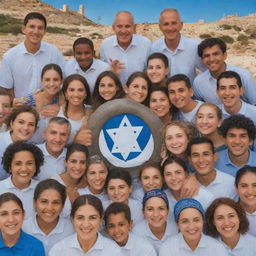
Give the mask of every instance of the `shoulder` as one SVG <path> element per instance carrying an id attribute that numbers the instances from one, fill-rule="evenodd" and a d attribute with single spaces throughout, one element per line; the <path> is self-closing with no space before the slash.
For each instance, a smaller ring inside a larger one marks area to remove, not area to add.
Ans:
<path id="1" fill-rule="evenodd" d="M 173 250 L 175 248 L 177 250 L 178 250 L 178 246 L 179 246 L 182 240 L 182 235 L 180 232 L 179 234 L 172 236 L 169 238 L 161 245 L 159 255 L 164 256 L 162 255 L 166 255 L 167 251 L 169 252 Z"/>
<path id="2" fill-rule="evenodd" d="M 33 236 L 29 234 L 25 233 L 27 232 L 22 231 L 21 235 L 23 247 L 27 251 L 30 247 L 30 252 L 33 251 L 38 253 L 40 253 L 36 255 L 44 255 L 44 247 L 42 242 Z"/>
<path id="3" fill-rule="evenodd" d="M 145 219 L 135 225 L 132 230 L 135 234 L 145 234 L 146 232 L 147 225 L 147 221 Z"/>
<path id="4" fill-rule="evenodd" d="M 152 48 L 153 50 L 157 50 L 157 47 L 164 44 L 164 37 L 162 37 L 158 39 L 152 43 Z"/>
<path id="5" fill-rule="evenodd" d="M 59 51 L 59 50 L 55 45 L 42 41 L 41 43 L 41 47 L 46 48 L 48 50 Z"/>
<path id="6" fill-rule="evenodd" d="M 142 42 L 146 43 L 151 44 L 151 41 L 146 37 L 141 35 L 135 34 L 133 34 L 133 37 L 137 40 L 141 42 Z"/>
<path id="7" fill-rule="evenodd" d="M 251 76 L 251 75 L 250 71 L 246 69 L 241 67 L 228 65 L 228 68 L 227 69 L 238 73 L 241 77 L 242 78 L 244 78 L 244 76 Z"/>
<path id="8" fill-rule="evenodd" d="M 18 52 L 19 54 L 22 50 L 22 45 L 25 43 L 21 43 L 11 48 L 4 53 L 3 58 L 3 59 L 7 59 L 10 58 L 15 57 Z"/>
<path id="9" fill-rule="evenodd" d="M 112 35 L 112 36 L 105 38 L 102 42 L 101 46 L 104 46 L 110 43 L 111 43 L 115 42 L 113 41 L 116 40 L 116 35 Z"/>
<path id="10" fill-rule="evenodd" d="M 194 80 L 194 84 L 196 84 L 203 81 L 205 82 L 205 79 L 208 78 L 209 78 L 209 72 L 210 71 L 206 70 L 202 72 L 197 75 Z"/>

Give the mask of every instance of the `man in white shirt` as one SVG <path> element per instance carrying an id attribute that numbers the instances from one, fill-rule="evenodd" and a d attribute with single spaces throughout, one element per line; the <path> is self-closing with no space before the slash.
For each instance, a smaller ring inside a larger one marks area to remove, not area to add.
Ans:
<path id="1" fill-rule="evenodd" d="M 252 74 L 248 70 L 238 67 L 229 65 L 225 63 L 227 56 L 226 45 L 224 41 L 218 38 L 208 38 L 201 42 L 198 46 L 198 55 L 201 57 L 202 63 L 209 69 L 199 74 L 195 79 L 193 84 L 194 92 L 194 96 L 199 100 L 212 103 L 217 105 L 221 103 L 219 98 L 216 92 L 216 84 L 218 76 L 225 71 L 233 71 L 237 72 L 240 76 L 245 90 L 242 96 L 243 100 L 251 104 L 256 105 L 256 80 L 253 79 Z"/>
<path id="2" fill-rule="evenodd" d="M 205 68 L 201 62 L 197 54 L 197 48 L 200 41 L 195 39 L 184 37 L 180 32 L 183 27 L 183 23 L 181 20 L 179 13 L 176 9 L 164 9 L 160 14 L 159 23 L 159 27 L 162 32 L 164 36 L 153 43 L 152 46 L 151 52 L 160 52 L 164 54 L 168 57 L 169 62 L 170 76 L 177 74 L 183 74 L 187 75 L 192 83 L 196 75 L 196 68 L 201 70 L 205 70 Z"/>
<path id="3" fill-rule="evenodd" d="M 4 54 L 0 69 L 0 86 L 9 90 L 16 97 L 21 97 L 26 96 L 40 88 L 41 84 L 41 70 L 46 64 L 53 63 L 60 65 L 62 69 L 64 65 L 64 60 L 62 55 L 56 46 L 43 42 L 42 40 L 46 32 L 47 23 L 45 18 L 42 14 L 36 12 L 28 13 L 24 20 L 24 24 L 22 27 L 22 31 L 25 36 L 25 41 L 10 49 Z"/>
<path id="4" fill-rule="evenodd" d="M 147 38 L 140 35 L 135 34 L 135 26 L 133 17 L 131 13 L 126 11 L 122 11 L 116 14 L 114 23 L 112 26 L 115 35 L 109 37 L 104 40 L 101 45 L 100 50 L 100 56 L 102 60 L 111 64 L 113 70 L 116 70 L 116 72 L 120 72 L 120 80 L 124 86 L 129 76 L 133 73 L 137 71 L 144 71 L 146 64 L 147 59 L 150 53 L 151 41 Z"/>
<path id="5" fill-rule="evenodd" d="M 44 164 L 40 167 L 40 172 L 37 176 L 38 180 L 43 180 L 49 178 L 54 175 L 59 174 L 65 171 L 65 164 L 66 150 L 65 146 L 69 138 L 70 133 L 71 129 L 71 125 L 67 119 L 62 117 L 52 117 L 49 122 L 44 133 L 45 143 L 37 145 L 42 151 L 44 155 Z"/>

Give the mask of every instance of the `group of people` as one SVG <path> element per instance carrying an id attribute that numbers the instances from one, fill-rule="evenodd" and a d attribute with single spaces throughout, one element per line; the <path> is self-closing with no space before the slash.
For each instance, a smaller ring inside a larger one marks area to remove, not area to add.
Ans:
<path id="1" fill-rule="evenodd" d="M 44 15 L 34 12 L 26 15 L 22 29 L 25 41 L 5 52 L 0 68 L 0 156 L 2 160 L 0 166 L 0 255 L 47 255 L 51 256 L 70 255 L 143 255 L 147 256 L 184 255 L 213 255 L 256 256 L 256 147 L 254 142 L 256 134 L 256 82 L 248 70 L 226 64 L 227 50 L 225 42 L 218 38 L 209 38 L 202 41 L 185 37 L 181 33 L 183 23 L 177 9 L 165 9 L 160 14 L 159 27 L 164 36 L 155 42 L 135 33 L 135 23 L 131 13 L 123 11 L 116 14 L 113 26 L 114 35 L 104 39 L 100 47 L 100 59 L 96 58 L 93 42 L 85 37 L 77 38 L 73 44 L 74 57 L 66 61 L 56 47 L 42 41 L 47 25 Z M 102 155 L 89 155 L 88 146 L 93 145 L 92 132 L 87 126 L 88 118 L 105 103 L 122 97 L 147 106 L 162 122 L 162 151 L 158 152 L 161 162 L 146 161 L 138 170 L 138 177 L 132 177 L 128 171 L 110 167 Z"/>

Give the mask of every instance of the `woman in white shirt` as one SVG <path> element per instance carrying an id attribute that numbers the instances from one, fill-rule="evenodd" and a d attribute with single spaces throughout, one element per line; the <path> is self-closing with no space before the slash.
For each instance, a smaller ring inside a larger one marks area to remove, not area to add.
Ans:
<path id="1" fill-rule="evenodd" d="M 23 230 L 28 233 L 32 235 L 44 243 L 45 250 L 47 256 L 49 251 L 55 243 L 70 235 L 74 233 L 73 227 L 69 219 L 65 219 L 59 216 L 64 206 L 66 198 L 66 191 L 65 186 L 61 184 L 57 181 L 53 179 L 47 179 L 40 182 L 36 187 L 34 193 L 34 205 L 36 213 L 36 216 L 31 217 L 23 223 Z"/>
<path id="2" fill-rule="evenodd" d="M 206 223 L 205 227 L 206 229 L 206 233 L 211 236 L 216 238 L 225 246 L 226 250 L 230 256 L 242 256 L 240 255 L 252 256 L 256 255 L 256 238 L 253 236 L 247 233 L 249 227 L 249 223 L 246 217 L 246 213 L 245 212 L 239 203 L 229 198 L 216 198 L 211 204 L 207 210 L 205 215 Z"/>
<path id="3" fill-rule="evenodd" d="M 84 195 L 78 197 L 74 202 L 72 206 L 71 214 L 70 214 L 73 225 L 76 232 L 75 234 L 68 237 L 57 243 L 50 251 L 49 256 L 71 256 L 69 255 L 76 256 L 86 255 L 95 256 L 120 256 L 122 250 L 115 243 L 109 239 L 102 236 L 98 231 L 102 221 L 103 215 L 103 209 L 101 201 L 96 197 L 92 195 Z"/>

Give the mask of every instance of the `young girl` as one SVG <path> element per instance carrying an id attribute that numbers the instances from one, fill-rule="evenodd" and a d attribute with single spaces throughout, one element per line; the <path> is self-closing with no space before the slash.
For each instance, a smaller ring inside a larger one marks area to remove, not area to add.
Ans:
<path id="1" fill-rule="evenodd" d="M 6 118 L 9 114 L 11 110 L 12 105 L 12 101 L 11 97 L 4 89 L 0 88 L 0 133 L 3 132 L 5 132 L 7 129 L 6 124 L 4 122 Z"/>
<path id="2" fill-rule="evenodd" d="M 8 146 L 4 153 L 2 161 L 5 171 L 11 175 L 11 176 L 4 180 L 0 182 L 0 193 L 11 192 L 17 195 L 22 200 L 24 207 L 26 211 L 26 218 L 28 218 L 34 214 L 33 203 L 33 198 L 34 190 L 36 186 L 37 182 L 32 178 L 39 173 L 40 167 L 43 163 L 44 160 L 42 151 L 36 146 L 32 144 L 20 141 L 18 141 Z"/>
<path id="3" fill-rule="evenodd" d="M 15 194 L 11 193 L 4 193 L 0 195 L 0 249 L 0 255 L 38 256 L 45 256 L 44 248 L 42 243 L 34 237 L 22 231 L 21 227 L 23 223 L 25 212 L 23 205 L 21 201 Z"/>
<path id="4" fill-rule="evenodd" d="M 75 135 L 79 130 L 82 127 L 83 123 L 87 121 L 92 111 L 88 105 L 90 102 L 90 92 L 88 84 L 85 78 L 78 74 L 74 74 L 65 78 L 62 89 L 65 98 L 65 102 L 60 109 L 58 115 L 66 118 L 70 121 L 71 125 L 71 133 L 69 143 L 73 141 Z"/>
<path id="5" fill-rule="evenodd" d="M 206 224 L 205 226 L 207 234 L 218 239 L 225 247 L 228 254 L 236 256 L 240 255 L 252 256 L 256 255 L 256 238 L 246 233 L 248 231 L 249 225 L 245 212 L 242 208 L 240 204 L 236 202 L 229 198 L 219 198 L 214 200 L 207 210 L 205 217 L 206 219 Z"/>
<path id="6" fill-rule="evenodd" d="M 176 108 L 173 107 L 170 102 L 168 96 L 168 91 L 166 87 L 158 86 L 157 87 L 156 85 L 151 88 L 149 96 L 149 107 L 161 120 L 164 124 L 166 124 L 172 120 L 175 120 L 176 114 Z"/>
<path id="7" fill-rule="evenodd" d="M 180 159 L 174 156 L 172 157 L 168 157 L 164 162 L 162 166 L 164 180 L 167 187 L 165 191 L 169 201 L 169 205 L 172 212 L 173 211 L 175 203 L 179 200 L 183 198 L 181 192 L 184 184 L 189 175 L 188 171 L 187 171 L 185 163 Z M 204 209 L 206 209 L 211 202 L 213 201 L 214 197 L 211 193 L 200 187 L 198 193 L 194 196 L 192 196 L 202 204 Z M 170 217 L 172 218 L 172 216 L 170 213 Z"/>
<path id="8" fill-rule="evenodd" d="M 245 210 L 247 218 L 249 222 L 249 228 L 248 233 L 252 234 L 252 235 L 256 236 L 256 182 L 256 167 L 249 166 L 245 166 L 238 170 L 237 174 L 236 175 L 235 183 L 238 195 L 239 195 L 239 202 L 243 209 Z"/>
<path id="9" fill-rule="evenodd" d="M 36 213 L 36 216 L 31 217 L 24 222 L 23 226 L 23 230 L 28 233 L 32 235 L 44 243 L 45 250 L 47 256 L 49 252 L 53 245 L 62 239 L 74 233 L 74 231 L 70 220 L 66 219 L 60 217 L 60 214 L 63 209 L 65 203 L 66 197 L 66 190 L 64 186 L 55 180 L 51 179 L 47 179 L 40 182 L 36 187 L 34 193 L 34 205 Z"/>
<path id="10" fill-rule="evenodd" d="M 52 178 L 63 184 L 66 188 L 68 199 L 65 203 L 64 209 L 62 213 L 62 216 L 66 217 L 70 214 L 71 204 L 79 195 L 79 188 L 84 188 L 86 185 L 85 174 L 87 166 L 88 153 L 88 149 L 84 146 L 79 144 L 71 144 L 67 149 L 65 161 L 66 169 L 63 173 L 52 176 Z"/>
<path id="11" fill-rule="evenodd" d="M 80 195 L 87 194 L 91 194 L 97 197 L 103 202 L 108 200 L 107 194 L 104 190 L 107 176 L 108 174 L 108 170 L 105 162 L 103 158 L 99 155 L 94 155 L 89 158 L 88 163 L 88 167 L 86 173 L 86 180 L 88 184 L 87 187 L 79 189 L 79 193 Z"/>
<path id="12" fill-rule="evenodd" d="M 133 231 L 136 235 L 146 238 L 154 247 L 157 253 L 159 252 L 159 249 L 164 241 L 178 232 L 177 228 L 174 222 L 168 221 L 169 206 L 168 199 L 165 193 L 160 189 L 154 189 L 146 192 L 143 198 L 143 210 L 144 218 L 141 222 L 134 226 Z"/>
<path id="13" fill-rule="evenodd" d="M 196 114 L 196 127 L 198 130 L 202 135 L 207 137 L 212 140 L 214 145 L 215 149 L 216 152 L 220 151 L 226 148 L 225 141 L 224 137 L 218 132 L 218 128 L 220 127 L 222 120 L 222 113 L 220 109 L 214 104 L 208 103 L 204 103 L 206 104 L 201 105 L 198 110 Z"/>
<path id="14" fill-rule="evenodd" d="M 19 141 L 28 141 L 32 137 L 36 130 L 39 118 L 39 116 L 37 112 L 32 106 L 27 105 L 23 105 L 16 108 L 14 108 L 6 119 L 5 122 L 8 130 L 6 132 L 0 133 L 0 142 L 1 140 L 0 149 L 0 158 L 2 157 L 4 152 L 8 145 L 9 145 L 14 142 Z M 9 176 L 7 174 L 4 170 L 1 163 L 0 168 L 0 180 L 1 180 L 5 178 Z"/>
<path id="15" fill-rule="evenodd" d="M 102 202 L 105 209 L 106 209 L 108 205 L 112 202 L 120 202 L 128 204 L 131 210 L 131 212 L 133 223 L 137 223 L 143 219 L 142 211 L 141 202 L 140 202 L 129 197 L 131 193 L 132 189 L 132 179 L 130 175 L 127 171 L 115 169 L 111 171 L 107 177 L 106 181 L 106 185 L 107 193 L 109 200 L 109 201 Z"/>
<path id="16" fill-rule="evenodd" d="M 123 203 L 114 202 L 107 208 L 104 214 L 104 219 L 106 230 L 111 238 L 119 245 L 122 250 L 123 255 L 142 256 L 140 255 L 147 256 L 155 256 L 157 255 L 153 246 L 144 238 L 137 236 L 131 232 L 132 226 L 131 214 L 129 206 L 127 204 Z"/>
<path id="17" fill-rule="evenodd" d="M 118 77 L 114 72 L 110 71 L 103 71 L 97 78 L 92 96 L 92 106 L 93 110 L 95 110 L 101 105 L 106 102 L 110 100 L 122 98 L 125 96 L 125 93 L 122 86 L 121 82 Z"/>
<path id="18" fill-rule="evenodd" d="M 161 189 L 163 185 L 163 177 L 162 175 L 160 163 L 151 161 L 147 161 L 140 167 L 139 178 L 139 179 L 141 186 L 135 189 L 132 193 L 132 197 L 137 200 L 141 202 L 142 202 L 143 197 L 145 192 L 146 192 L 153 189 L 157 189 L 157 188 Z"/>
<path id="19" fill-rule="evenodd" d="M 187 198 L 181 200 L 177 202 L 175 206 L 174 211 L 175 220 L 180 231 L 178 235 L 172 237 L 165 242 L 160 249 L 159 256 L 177 256 L 175 255 L 184 256 L 195 255 L 212 256 L 219 255 L 224 256 L 228 256 L 228 254 L 223 246 L 219 242 L 215 240 L 210 237 L 203 234 L 203 227 L 204 211 L 201 204 L 196 200 L 191 198 Z"/>
<path id="20" fill-rule="evenodd" d="M 169 67 L 168 58 L 163 54 L 159 52 L 155 52 L 157 53 L 153 53 L 148 57 L 147 62 L 147 74 L 153 85 L 154 84 L 155 84 L 159 86 L 166 86 L 165 81 L 166 83 L 167 76 L 169 72 Z"/>
<path id="21" fill-rule="evenodd" d="M 103 215 L 103 209 L 101 201 L 96 197 L 92 195 L 84 195 L 78 197 L 74 202 L 72 206 L 71 214 L 70 214 L 73 225 L 76 232 L 75 234 L 68 237 L 57 243 L 50 251 L 49 256 L 78 256 L 82 255 L 113 256 L 117 256 L 121 255 L 121 249 L 114 242 L 109 239 L 102 236 L 98 231 L 102 221 Z"/>
<path id="22" fill-rule="evenodd" d="M 128 98 L 136 102 L 146 105 L 148 104 L 148 99 L 149 93 L 151 86 L 151 82 L 146 74 L 142 72 L 136 72 L 132 74 L 131 74 L 128 79 L 126 83 L 125 90 L 127 97 Z"/>

